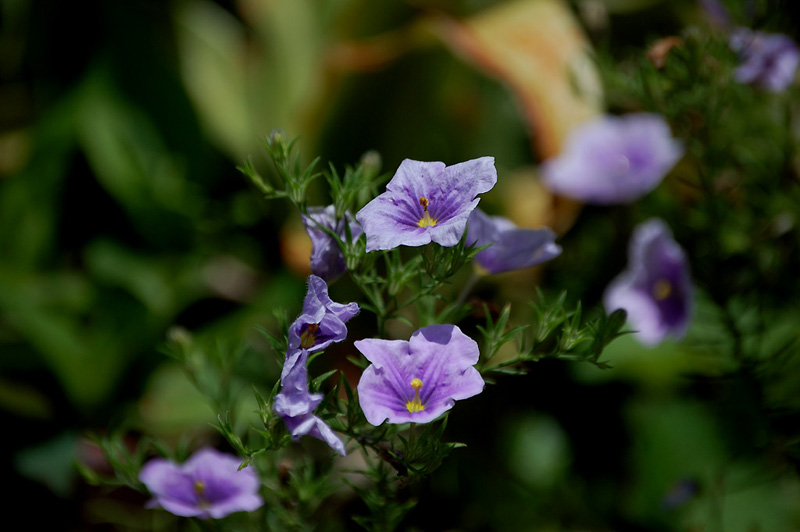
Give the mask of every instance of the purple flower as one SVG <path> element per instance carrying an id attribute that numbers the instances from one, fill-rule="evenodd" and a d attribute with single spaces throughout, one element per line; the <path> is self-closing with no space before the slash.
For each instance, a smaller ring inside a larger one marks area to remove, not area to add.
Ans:
<path id="1" fill-rule="evenodd" d="M 659 114 L 635 113 L 622 117 L 604 116 L 587 123 L 571 133 L 560 156 L 543 162 L 542 173 L 544 182 L 552 192 L 580 201 L 596 204 L 615 204 L 632 202 L 654 189 L 683 155 L 682 143 L 672 137 L 669 125 Z"/>
<path id="2" fill-rule="evenodd" d="M 651 219 L 635 227 L 629 246 L 629 262 L 627 270 L 618 276 L 608 287 L 604 296 L 604 305 L 608 312 L 621 308 L 627 311 L 629 321 L 637 331 L 637 338 L 645 345 L 655 345 L 669 335 L 677 339 L 684 337 L 691 318 L 693 291 L 686 258 L 682 249 L 673 239 L 670 230 L 661 220 Z"/>
<path id="3" fill-rule="evenodd" d="M 478 253 L 475 258 L 478 265 L 493 274 L 530 267 L 554 258 L 561 253 L 561 247 L 554 243 L 556 234 L 549 228 L 535 230 L 518 228 L 508 219 L 497 216 L 488 216 L 476 207 L 469 219 L 466 242 L 468 245 L 474 243 L 479 246 L 491 244 L 490 247 Z"/>
<path id="4" fill-rule="evenodd" d="M 262 506 L 264 501 L 258 494 L 260 483 L 257 475 L 252 468 L 238 469 L 241 462 L 240 458 L 208 448 L 196 452 L 184 463 L 180 464 L 160 458 L 153 459 L 146 463 L 138 476 L 155 497 L 148 503 L 148 507 L 160 506 L 171 513 L 181 516 L 205 518 L 221 518 L 231 513 L 241 511 L 253 511 Z"/>
<path id="5" fill-rule="evenodd" d="M 447 247 L 456 245 L 464 234 L 469 215 L 479 202 L 476 196 L 491 189 L 497 180 L 493 157 L 484 157 L 445 167 L 443 162 L 421 162 L 407 159 L 402 162 L 393 178 L 387 185 L 387 191 L 377 197 L 360 210 L 356 215 L 366 234 L 366 251 L 393 249 L 401 245 L 412 246 L 422 246 L 432 241 Z"/>
<path id="6" fill-rule="evenodd" d="M 734 79 L 738 82 L 756 85 L 773 92 L 779 92 L 785 90 L 794 80 L 796 70 L 800 61 L 800 51 L 791 38 L 783 34 L 758 32 L 743 28 L 737 28 L 730 34 L 729 43 L 732 50 L 739 53 L 742 62 L 735 72 Z"/>
<path id="7" fill-rule="evenodd" d="M 322 228 L 327 228 L 339 236 L 343 242 L 347 240 L 346 226 L 349 225 L 353 242 L 363 233 L 363 229 L 353 218 L 352 214 L 348 212 L 343 219 L 337 219 L 335 215 L 335 207 L 331 205 L 326 207 L 312 207 L 308 209 L 308 216 L 302 216 L 304 226 L 312 241 L 311 269 L 314 274 L 328 281 L 335 279 L 345 272 L 346 268 L 343 254 L 336 240 Z"/>
<path id="8" fill-rule="evenodd" d="M 287 356 L 281 380 L 282 388 L 280 393 L 275 396 L 273 404 L 273 409 L 284 421 L 293 439 L 298 441 L 301 436 L 309 435 L 326 442 L 329 446 L 342 455 L 346 455 L 344 444 L 327 424 L 313 413 L 322 400 L 322 394 L 309 394 L 307 368 L 308 350 L 301 349 L 291 356 Z"/>
<path id="9" fill-rule="evenodd" d="M 386 420 L 390 423 L 428 423 L 451 408 L 456 400 L 469 398 L 481 392 L 484 387 L 484 382 L 479 372 L 473 367 L 479 360 L 479 350 L 476 342 L 464 334 L 455 325 L 433 325 L 414 331 L 409 341 L 398 340 L 366 339 L 353 343 L 372 364 L 363 373 L 357 387 L 360 404 L 368 422 L 376 426 Z"/>
<path id="10" fill-rule="evenodd" d="M 722 28 L 727 28 L 731 23 L 731 16 L 724 4 L 719 0 L 699 0 L 701 7 L 709 19 L 713 24 Z"/>
<path id="11" fill-rule="evenodd" d="M 357 314 L 359 310 L 358 304 L 354 302 L 346 304 L 336 303 L 330 299 L 326 282 L 318 276 L 310 275 L 308 291 L 304 301 L 302 314 L 290 325 L 288 333 L 289 337 L 289 352 L 295 354 L 301 348 L 311 352 L 323 350 L 334 342 L 339 342 L 345 339 L 347 334 L 346 322 Z M 284 365 L 284 374 L 287 369 Z"/>

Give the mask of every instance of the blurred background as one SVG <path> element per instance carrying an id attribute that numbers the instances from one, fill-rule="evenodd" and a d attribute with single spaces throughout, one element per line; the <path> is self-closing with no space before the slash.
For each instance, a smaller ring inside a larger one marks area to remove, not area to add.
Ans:
<path id="1" fill-rule="evenodd" d="M 88 432 L 154 436 L 174 445 L 220 444 L 212 424 L 226 408 L 253 409 L 250 381 L 271 387 L 279 373 L 274 354 L 255 328 L 277 331 L 276 307 L 295 317 L 304 297 L 310 245 L 298 217 L 284 202 L 266 202 L 236 168 L 247 160 L 269 173 L 261 142 L 276 128 L 295 138 L 306 163 L 316 156 L 342 170 L 374 149 L 389 176 L 404 158 L 454 163 L 485 155 L 494 155 L 500 178 L 481 206 L 527 227 L 550 225 L 559 233 L 566 253 L 545 268 L 483 280 L 476 293 L 498 304 L 528 299 L 537 283 L 552 294 L 566 288 L 570 299 L 596 308 L 606 284 L 623 268 L 632 210 L 587 208 L 549 195 L 537 182 L 536 163 L 558 152 L 570 128 L 606 111 L 642 111 L 605 83 L 601 69 L 643 54 L 658 39 L 693 31 L 719 32 L 694 0 L 230 0 L 148 0 L 104 1 L 0 0 L 0 411 L 5 447 L 2 475 L 13 496 L 3 505 L 27 523 L 62 530 L 141 530 L 178 525 L 154 520 L 135 490 L 92 487 L 77 473 L 75 459 L 103 473 L 102 455 L 84 438 Z M 648 351 L 626 336 L 608 351 L 612 371 L 546 360 L 527 376 L 489 387 L 478 405 L 452 411 L 450 440 L 467 442 L 415 496 L 420 500 L 404 530 L 673 530 L 778 531 L 800 527 L 800 489 L 791 460 L 765 452 L 776 433 L 789 439 L 796 430 L 776 431 L 761 425 L 743 391 L 709 380 L 722 374 L 731 362 L 714 350 L 670 343 Z M 216 385 L 184 370 L 165 352 L 167 340 L 189 341 L 231 379 L 233 392 L 210 405 L 195 389 Z M 790 34 L 799 26 L 792 10 L 770 11 L 765 3 L 729 2 L 731 12 Z M 358 529 L 347 519 L 348 503 L 341 514 L 319 529 Z M 355 321 L 353 339 L 370 333 L 369 315 Z M 783 316 L 785 329 L 796 336 L 797 308 Z M 330 203 L 324 186 L 311 191 L 317 205 Z M 774 393 L 796 398 L 794 380 Z M 345 283 L 335 300 L 356 295 Z M 660 195 L 652 204 L 664 212 L 669 201 Z M 697 325 L 714 337 L 712 318 Z M 701 300 L 698 316 L 714 314 Z"/>

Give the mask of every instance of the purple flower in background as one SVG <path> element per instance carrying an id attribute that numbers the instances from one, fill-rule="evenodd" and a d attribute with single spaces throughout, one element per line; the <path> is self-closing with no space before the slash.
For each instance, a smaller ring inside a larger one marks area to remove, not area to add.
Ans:
<path id="1" fill-rule="evenodd" d="M 479 202 L 476 196 L 491 189 L 498 180 L 493 157 L 484 157 L 445 167 L 443 162 L 421 162 L 407 159 L 402 162 L 393 178 L 387 185 L 387 191 L 379 195 L 359 211 L 356 216 L 366 234 L 366 251 L 393 249 L 401 245 L 412 246 L 422 246 L 432 241 L 446 247 L 457 245 L 464 233 L 469 215 Z"/>
<path id="2" fill-rule="evenodd" d="M 734 77 L 737 82 L 756 85 L 776 93 L 785 90 L 794 80 L 800 57 L 800 50 L 790 37 L 782 34 L 753 31 L 746 28 L 738 28 L 731 32 L 729 43 L 731 49 L 739 53 L 742 62 L 735 72 Z"/>
<path id="3" fill-rule="evenodd" d="M 731 16 L 724 4 L 718 0 L 698 0 L 701 6 L 706 15 L 713 24 L 726 29 L 731 23 Z"/>
<path id="4" fill-rule="evenodd" d="M 324 421 L 312 413 L 322 401 L 322 394 L 310 394 L 308 386 L 308 375 L 307 371 L 308 351 L 302 348 L 291 356 L 287 356 L 281 379 L 282 388 L 280 393 L 275 396 L 273 404 L 273 409 L 284 421 L 294 441 L 305 435 L 309 435 L 325 442 L 342 456 L 346 455 L 345 447 L 342 441 Z"/>
<path id="5" fill-rule="evenodd" d="M 464 334 L 455 325 L 433 325 L 414 331 L 409 341 L 398 340 L 366 339 L 353 343 L 372 364 L 363 373 L 357 387 L 360 404 L 368 422 L 376 426 L 386 420 L 390 423 L 428 423 L 453 406 L 455 401 L 471 397 L 483 391 L 484 382 L 479 372 L 473 367 L 479 360 L 479 350 L 476 342 Z"/>
<path id="6" fill-rule="evenodd" d="M 475 258 L 480 267 L 493 274 L 530 267 L 554 258 L 561 253 L 561 247 L 554 243 L 556 234 L 549 228 L 535 230 L 518 228 L 508 219 L 497 216 L 489 216 L 476 207 L 469 219 L 466 241 L 468 245 L 474 243 L 478 246 L 492 244 L 490 247 L 478 253 Z"/>
<path id="7" fill-rule="evenodd" d="M 149 508 L 159 506 L 172 513 L 181 516 L 205 518 L 221 518 L 231 513 L 241 511 L 253 511 L 262 506 L 264 501 L 258 494 L 260 483 L 257 475 L 252 468 L 238 470 L 241 460 L 234 456 L 206 448 L 196 452 L 184 463 L 180 464 L 160 458 L 153 459 L 146 463 L 138 476 L 155 497 L 147 503 Z"/>
<path id="8" fill-rule="evenodd" d="M 629 267 L 609 285 L 604 296 L 604 306 L 609 313 L 618 308 L 626 310 L 629 321 L 637 331 L 636 337 L 645 345 L 656 345 L 668 335 L 678 339 L 684 337 L 691 318 L 693 292 L 686 257 L 681 247 L 675 242 L 669 229 L 661 220 L 651 219 L 635 227 L 629 246 Z"/>
<path id="9" fill-rule="evenodd" d="M 289 351 L 295 353 L 301 348 L 311 352 L 323 350 L 333 342 L 339 342 L 345 339 L 347 334 L 346 322 L 357 314 L 359 310 L 358 304 L 354 302 L 346 304 L 337 303 L 331 300 L 328 294 L 328 287 L 325 281 L 319 277 L 312 274 L 309 278 L 308 291 L 304 301 L 302 314 L 290 325 L 288 333 L 289 337 Z"/>
<path id="10" fill-rule="evenodd" d="M 351 232 L 352 241 L 357 240 L 359 236 L 363 234 L 363 230 L 350 213 L 346 213 L 345 218 L 336 220 L 334 205 L 324 207 L 312 207 L 308 209 L 308 216 L 302 216 L 304 226 L 312 241 L 311 269 L 314 274 L 327 281 L 334 280 L 346 271 L 344 256 L 336 240 L 322 228 L 327 228 L 339 236 L 343 242 L 347 240 L 346 224 L 348 224 Z"/>
<path id="11" fill-rule="evenodd" d="M 682 143 L 673 138 L 668 124 L 660 115 L 645 113 L 635 113 L 622 117 L 604 116 L 587 123 L 572 132 L 567 141 L 563 152 L 557 157 L 544 162 L 542 168 L 543 181 L 552 192 L 583 202 L 597 204 L 615 204 L 632 202 L 653 190 L 683 155 Z"/>

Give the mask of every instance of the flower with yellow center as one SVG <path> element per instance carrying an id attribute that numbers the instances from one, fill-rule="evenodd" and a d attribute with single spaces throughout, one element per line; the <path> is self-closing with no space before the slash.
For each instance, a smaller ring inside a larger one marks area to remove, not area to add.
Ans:
<path id="1" fill-rule="evenodd" d="M 628 253 L 628 267 L 611 282 L 605 292 L 603 300 L 606 311 L 610 313 L 620 308 L 625 310 L 635 338 L 645 345 L 656 345 L 666 338 L 680 339 L 685 336 L 693 314 L 693 285 L 690 277 L 688 260 L 684 251 L 674 239 L 669 228 L 661 219 L 650 219 L 638 225 L 631 236 Z"/>
<path id="2" fill-rule="evenodd" d="M 388 250 L 403 246 L 423 246 L 432 242 L 445 247 L 456 246 L 464 234 L 469 216 L 480 201 L 479 195 L 490 190 L 498 180 L 493 157 L 482 157 L 476 159 L 448 166 L 441 162 L 424 162 L 407 159 L 402 162 L 384 192 L 365 205 L 355 216 L 366 236 L 366 251 Z"/>
<path id="3" fill-rule="evenodd" d="M 453 325 L 431 325 L 414 332 L 409 341 L 399 340 L 367 339 L 357 341 L 353 344 L 372 364 L 364 371 L 357 386 L 359 402 L 368 422 L 376 426 L 386 421 L 390 423 L 429 423 L 454 406 L 455 401 L 471 397 L 483 391 L 484 381 L 475 366 L 479 358 L 478 344 Z"/>

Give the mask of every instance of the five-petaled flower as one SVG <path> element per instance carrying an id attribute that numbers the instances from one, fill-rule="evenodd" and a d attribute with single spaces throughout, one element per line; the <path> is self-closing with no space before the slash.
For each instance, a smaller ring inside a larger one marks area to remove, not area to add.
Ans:
<path id="1" fill-rule="evenodd" d="M 468 245 L 475 243 L 478 246 L 490 244 L 488 248 L 481 251 L 475 256 L 475 260 L 480 267 L 492 274 L 534 266 L 557 257 L 561 252 L 561 247 L 555 243 L 556 234 L 549 228 L 535 229 L 522 229 L 517 227 L 508 219 L 498 216 L 489 216 L 476 207 L 469 219 L 466 241 Z"/>
<path id="2" fill-rule="evenodd" d="M 788 35 L 755 31 L 745 28 L 737 28 L 730 34 L 729 43 L 732 50 L 739 53 L 741 62 L 734 74 L 734 79 L 738 82 L 756 85 L 773 92 L 779 92 L 785 90 L 794 80 L 797 68 L 800 63 L 800 49 Z"/>
<path id="3" fill-rule="evenodd" d="M 393 249 L 401 245 L 420 246 L 434 242 L 446 247 L 455 246 L 463 236 L 469 215 L 479 202 L 477 195 L 488 191 L 495 185 L 497 178 L 493 157 L 484 157 L 449 166 L 441 162 L 423 162 L 407 159 L 402 162 L 393 178 L 387 185 L 387 190 L 371 201 L 355 215 L 366 235 L 366 251 Z"/>
<path id="4" fill-rule="evenodd" d="M 636 227 L 629 243 L 629 267 L 609 285 L 604 296 L 604 306 L 608 312 L 621 308 L 627 311 L 629 321 L 637 331 L 636 336 L 643 344 L 654 345 L 660 342 L 668 335 L 680 340 L 685 334 L 691 320 L 693 291 L 686 257 L 681 247 L 675 242 L 669 229 L 661 220 L 651 219 Z"/>
<path id="5" fill-rule="evenodd" d="M 323 394 L 313 394 L 309 393 L 307 364 L 308 360 L 308 350 L 301 349 L 295 354 L 286 357 L 281 383 L 281 392 L 274 397 L 273 409 L 284 421 L 294 441 L 305 435 L 310 435 L 323 441 L 344 457 L 346 453 L 344 444 L 328 425 L 320 418 L 313 413 L 322 400 Z"/>
<path id="6" fill-rule="evenodd" d="M 206 448 L 196 452 L 184 463 L 180 464 L 161 458 L 152 459 L 143 466 L 139 478 L 155 497 L 147 503 L 149 507 L 159 506 L 176 515 L 190 517 L 209 518 L 221 518 L 231 513 L 241 511 L 253 511 L 262 506 L 264 501 L 258 494 L 260 483 L 257 475 L 253 469 L 249 467 L 239 470 L 241 460 L 234 456 Z"/>
<path id="7" fill-rule="evenodd" d="M 580 201 L 596 204 L 613 204 L 633 202 L 655 188 L 683 155 L 683 148 L 681 142 L 673 138 L 668 124 L 660 115 L 645 113 L 635 113 L 622 117 L 604 116 L 587 123 L 572 132 L 567 141 L 563 152 L 557 157 L 544 162 L 542 168 L 543 181 L 552 192 Z"/>
<path id="8" fill-rule="evenodd" d="M 329 230 L 336 234 L 343 242 L 347 242 L 347 226 L 350 230 L 350 236 L 354 242 L 363 233 L 363 229 L 354 219 L 351 213 L 346 213 L 344 218 L 337 219 L 334 206 L 330 205 L 326 207 L 310 207 L 307 215 L 302 216 L 303 223 L 312 243 L 312 252 L 310 266 L 313 273 L 327 281 L 332 281 L 346 271 L 344 256 L 335 238 L 324 229 Z"/>
<path id="9" fill-rule="evenodd" d="M 353 344 L 372 363 L 363 373 L 357 387 L 360 405 L 368 422 L 376 426 L 386 420 L 390 423 L 404 423 L 409 422 L 426 423 L 433 420 L 453 406 L 455 401 L 471 397 L 483 391 L 484 382 L 479 372 L 473 367 L 479 360 L 478 344 L 453 325 L 432 325 L 415 331 L 409 341 L 400 340 L 364 339 Z"/>

